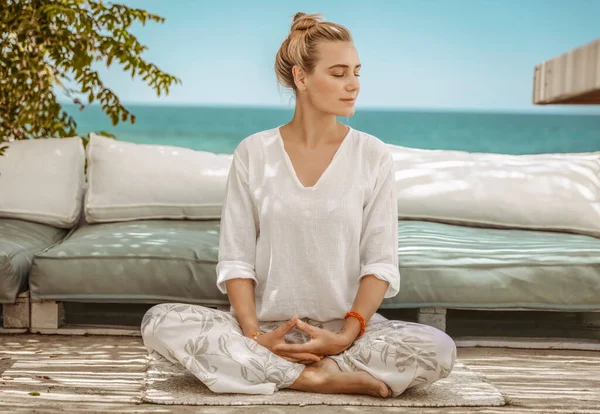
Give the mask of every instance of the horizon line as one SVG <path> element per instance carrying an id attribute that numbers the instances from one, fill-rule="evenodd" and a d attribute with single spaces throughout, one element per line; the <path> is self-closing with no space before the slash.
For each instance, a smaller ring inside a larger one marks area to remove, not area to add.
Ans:
<path id="1" fill-rule="evenodd" d="M 356 110 L 374 111 L 403 112 L 445 112 L 450 113 L 454 112 L 512 114 L 566 115 L 598 116 L 600 113 L 594 113 L 596 108 L 592 109 L 587 106 L 584 108 L 592 110 L 585 112 L 571 112 L 567 107 L 574 109 L 583 107 L 564 105 L 537 105 L 530 108 L 476 108 L 428 107 L 384 106 L 383 107 L 371 106 L 358 106 Z M 257 109 L 269 109 L 293 111 L 295 107 L 288 107 L 284 105 L 262 104 L 211 103 L 195 102 L 148 102 L 133 101 L 129 102 L 121 102 L 122 106 L 155 107 L 175 107 L 220 108 Z M 58 103 L 62 105 L 70 105 L 75 106 L 74 102 L 58 100 Z M 94 102 L 85 106 L 89 107 L 100 107 L 100 103 Z"/>

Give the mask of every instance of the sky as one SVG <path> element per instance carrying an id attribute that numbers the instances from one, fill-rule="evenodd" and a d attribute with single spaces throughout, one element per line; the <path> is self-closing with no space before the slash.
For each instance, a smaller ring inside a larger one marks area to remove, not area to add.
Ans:
<path id="1" fill-rule="evenodd" d="M 600 107 L 533 106 L 532 101 L 533 72 L 535 65 L 600 37 L 600 0 L 346 0 L 342 1 L 232 0 L 122 0 L 118 2 L 150 11 L 166 18 L 163 24 L 150 22 L 144 27 L 135 27 L 133 31 L 141 42 L 150 48 L 142 56 L 163 70 L 180 78 L 183 83 L 172 88 L 168 96 L 160 97 L 141 80 L 133 80 L 117 66 L 99 69 L 102 79 L 125 103 L 206 105 L 273 106 L 290 107 L 290 92 L 278 86 L 273 68 L 276 52 L 289 31 L 295 12 L 321 13 L 324 19 L 345 25 L 352 33 L 361 63 L 361 92 L 356 104 L 357 108 L 510 111 L 514 112 L 535 111 L 590 112 L 600 114 Z"/>

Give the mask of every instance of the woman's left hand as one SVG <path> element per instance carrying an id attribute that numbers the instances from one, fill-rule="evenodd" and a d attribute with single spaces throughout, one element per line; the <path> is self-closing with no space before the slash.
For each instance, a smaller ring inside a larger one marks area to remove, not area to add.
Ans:
<path id="1" fill-rule="evenodd" d="M 311 325 L 303 321 L 298 320 L 296 327 L 311 336 L 312 340 L 304 344 L 278 344 L 272 349 L 275 351 L 302 353 L 310 353 L 323 356 L 339 354 L 348 348 L 352 343 L 352 339 L 342 333 L 331 332 Z"/>

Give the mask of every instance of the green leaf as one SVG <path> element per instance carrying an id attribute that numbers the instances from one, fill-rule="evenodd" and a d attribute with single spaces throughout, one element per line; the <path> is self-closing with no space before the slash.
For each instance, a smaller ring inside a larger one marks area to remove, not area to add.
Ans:
<path id="1" fill-rule="evenodd" d="M 137 23 L 144 25 L 147 21 L 163 23 L 165 19 L 143 10 L 99 0 L 46 0 L 42 1 L 0 1 L 0 34 L 3 59 L 0 63 L 0 78 L 4 84 L 0 91 L 0 141 L 81 135 L 77 133 L 77 122 L 59 103 L 60 94 L 83 110 L 87 106 L 80 101 L 85 98 L 89 104 L 97 99 L 101 102 L 104 113 L 114 126 L 121 122 L 135 122 L 135 117 L 119 102 L 118 91 L 110 91 L 92 66 L 93 62 L 106 62 L 107 66 L 117 64 L 126 70 L 131 70 L 132 77 L 137 75 L 158 94 L 169 91 L 174 84 L 181 84 L 181 80 L 160 70 L 140 55 L 148 48 L 140 42 L 130 29 Z"/>
<path id="2" fill-rule="evenodd" d="M 112 138 L 115 139 L 116 137 L 115 135 L 105 131 L 99 131 L 95 133 L 97 134 L 108 138 Z"/>

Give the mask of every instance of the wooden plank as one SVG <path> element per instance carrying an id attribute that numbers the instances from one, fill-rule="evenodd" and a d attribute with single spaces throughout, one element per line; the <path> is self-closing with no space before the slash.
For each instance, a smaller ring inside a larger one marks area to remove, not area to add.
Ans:
<path id="1" fill-rule="evenodd" d="M 58 328 L 36 328 L 34 327 L 30 328 L 30 332 L 47 335 L 71 335 L 75 336 L 96 335 L 123 336 L 140 337 L 141 335 L 140 328 L 127 326 L 105 325 L 64 325 Z"/>
<path id="2" fill-rule="evenodd" d="M 558 56 L 536 65 L 534 69 L 533 94 L 533 103 L 537 105 L 562 104 L 592 105 L 600 103 L 600 38 L 589 43 L 564 53 Z"/>
<path id="3" fill-rule="evenodd" d="M 29 332 L 29 328 L 0 328 L 0 335 L 7 334 L 5 335 L 20 334 L 24 334 Z"/>
<path id="4" fill-rule="evenodd" d="M 291 414 L 307 414 L 307 407 L 289 406 L 271 407 L 263 406 L 166 406 L 139 402 L 140 391 L 144 386 L 144 373 L 148 353 L 140 338 L 116 337 L 83 337 L 24 335 L 17 338 L 0 336 L 0 358 L 12 358 L 19 364 L 11 364 L 11 380 L 5 380 L 0 389 L 0 412 L 169 412 L 186 413 L 209 412 L 215 414 L 264 414 L 268 412 L 283 412 Z M 477 375 L 495 386 L 509 401 L 504 407 L 399 407 L 388 408 L 363 406 L 314 406 L 312 410 L 327 414 L 361 412 L 365 414 L 391 413 L 426 414 L 509 414 L 542 413 L 563 414 L 600 412 L 600 359 L 597 352 L 587 351 L 488 348 L 458 348 L 458 359 Z M 40 396 L 28 395 L 37 390 Z"/>
<path id="5" fill-rule="evenodd" d="M 598 375 L 600 371 L 600 359 L 597 352 L 565 350 L 538 350 L 487 348 L 460 348 L 458 354 L 459 359 L 470 369 L 498 388 L 510 403 L 506 406 L 497 408 L 487 407 L 481 410 L 486 413 L 544 413 L 548 414 L 569 413 L 600 413 L 600 379 Z M 470 407 L 460 407 L 463 413 L 477 412 Z"/>
<path id="6" fill-rule="evenodd" d="M 527 337 L 514 338 L 508 337 L 457 337 L 453 339 L 458 348 L 486 347 L 487 348 L 505 348 L 522 349 L 573 350 L 600 351 L 600 340 L 581 339 L 573 338 L 549 338 Z"/>

